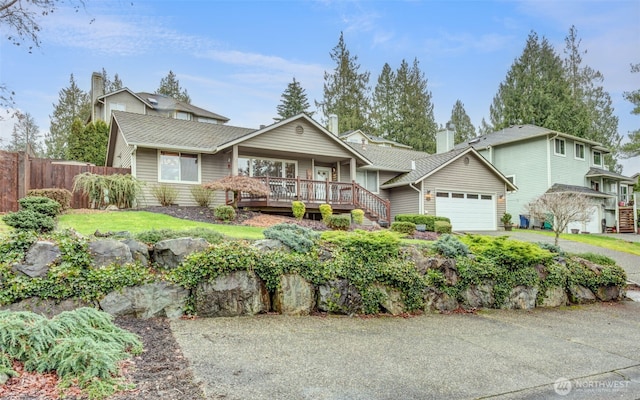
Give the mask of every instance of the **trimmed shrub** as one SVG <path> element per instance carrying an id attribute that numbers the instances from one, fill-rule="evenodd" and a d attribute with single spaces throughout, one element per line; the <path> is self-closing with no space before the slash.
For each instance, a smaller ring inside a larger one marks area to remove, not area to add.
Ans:
<path id="1" fill-rule="evenodd" d="M 196 185 L 191 187 L 190 191 L 192 196 L 198 205 L 202 207 L 209 207 L 213 193 L 213 190 L 207 188 L 202 185 Z"/>
<path id="2" fill-rule="evenodd" d="M 172 186 L 167 184 L 162 183 L 152 187 L 151 191 L 153 195 L 162 206 L 169 206 L 172 204 L 174 204 L 178 194 L 177 189 Z"/>
<path id="3" fill-rule="evenodd" d="M 22 210 L 29 210 L 44 215 L 51 217 L 55 217 L 59 214 L 61 209 L 61 205 L 56 201 L 46 197 L 35 197 L 27 196 L 29 197 L 24 197 L 18 200 L 19 205 Z"/>
<path id="4" fill-rule="evenodd" d="M 351 220 L 349 216 L 339 215 L 331 215 L 326 222 L 327 226 L 332 229 L 337 230 L 345 230 L 345 231 L 349 229 L 351 224 Z"/>
<path id="5" fill-rule="evenodd" d="M 359 225 L 363 224 L 365 212 L 363 210 L 359 209 L 355 209 L 351 211 L 351 215 L 354 223 L 358 225 Z"/>
<path id="6" fill-rule="evenodd" d="M 21 231 L 51 232 L 55 227 L 55 220 L 50 216 L 39 213 L 32 210 L 19 210 L 21 211 L 5 214 L 7 215 L 2 216 L 2 220 L 9 226 Z"/>
<path id="7" fill-rule="evenodd" d="M 452 231 L 452 225 L 448 222 L 440 220 L 441 221 L 435 221 L 434 224 L 434 229 L 435 233 L 440 234 L 450 234 Z"/>
<path id="8" fill-rule="evenodd" d="M 416 229 L 416 224 L 412 222 L 400 222 L 396 221 L 391 224 L 391 225 L 390 229 L 395 232 L 397 232 L 405 234 L 413 234 L 413 233 Z"/>
<path id="9" fill-rule="evenodd" d="M 466 235 L 460 239 L 466 243 L 474 254 L 491 260 L 497 265 L 503 266 L 508 269 L 515 270 L 521 269 L 527 267 L 533 267 L 539 264 L 547 266 L 553 261 L 554 255 L 550 252 L 540 248 L 537 244 L 523 242 L 510 239 L 506 236 L 496 237 L 492 237 L 480 235 Z"/>
<path id="10" fill-rule="evenodd" d="M 34 197 L 45 197 L 55 201 L 60 205 L 60 212 L 64 211 L 70 208 L 72 194 L 69 190 L 65 189 L 51 188 L 46 189 L 32 189 L 27 192 L 27 196 Z"/>
<path id="11" fill-rule="evenodd" d="M 231 206 L 224 205 L 220 205 L 214 208 L 214 216 L 218 219 L 222 221 L 228 222 L 234 220 L 236 217 L 236 213 L 235 209 Z"/>
<path id="12" fill-rule="evenodd" d="M 466 244 L 462 243 L 458 238 L 453 235 L 449 234 L 443 234 L 437 241 L 432 244 L 433 248 L 440 254 L 446 257 L 455 258 L 461 256 L 467 256 L 469 253 L 469 249 Z"/>
<path id="13" fill-rule="evenodd" d="M 292 212 L 294 217 L 298 220 L 302 220 L 306 211 L 306 209 L 305 204 L 301 201 L 292 201 Z"/>
<path id="14" fill-rule="evenodd" d="M 430 215 L 416 214 L 399 214 L 395 216 L 395 221 L 402 222 L 411 222 L 417 225 L 425 225 L 426 231 L 435 232 L 435 221 L 444 221 L 450 223 L 450 219 L 446 217 L 442 217 Z"/>
<path id="15" fill-rule="evenodd" d="M 282 223 L 283 224 L 278 224 L 264 230 L 263 234 L 266 238 L 271 239 L 278 240 L 296 252 L 303 253 L 310 251 L 313 247 L 315 243 L 320 237 L 320 233 L 316 232 L 311 229 L 292 224 Z"/>
<path id="16" fill-rule="evenodd" d="M 321 214 L 323 222 L 326 224 L 328 223 L 329 217 L 334 213 L 330 204 L 322 204 L 319 206 L 319 210 Z"/>

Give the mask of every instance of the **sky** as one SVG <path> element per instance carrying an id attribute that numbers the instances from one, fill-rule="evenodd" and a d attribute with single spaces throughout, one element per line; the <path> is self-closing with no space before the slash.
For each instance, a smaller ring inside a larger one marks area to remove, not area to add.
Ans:
<path id="1" fill-rule="evenodd" d="M 633 106 L 623 98 L 623 92 L 640 89 L 640 73 L 631 74 L 630 63 L 640 63 L 640 1 L 546 0 L 502 1 L 398 1 L 345 1 L 323 0 L 302 1 L 114 0 L 84 0 L 85 6 L 78 11 L 64 7 L 41 19 L 40 46 L 29 53 L 27 44 L 17 47 L 4 37 L 0 43 L 0 82 L 14 92 L 15 108 L 33 116 L 43 136 L 49 129 L 51 116 L 61 90 L 68 87 L 71 73 L 82 90 L 89 91 L 91 74 L 104 68 L 112 79 L 117 72 L 124 85 L 135 92 L 154 92 L 171 69 L 195 105 L 230 118 L 230 125 L 253 128 L 272 123 L 283 92 L 294 77 L 303 87 L 315 112 L 315 101 L 322 101 L 324 74 L 336 68 L 329 55 L 343 33 L 347 49 L 360 65 L 360 72 L 370 72 L 370 87 L 374 87 L 385 62 L 395 71 L 404 59 L 410 63 L 417 59 L 431 93 L 436 122 L 444 126 L 457 99 L 461 100 L 474 125 L 478 126 L 483 118 L 489 121 L 489 105 L 515 59 L 519 57 L 531 32 L 548 39 L 559 55 L 563 54 L 565 38 L 571 26 L 575 24 L 584 51 L 583 64 L 600 71 L 606 77 L 602 85 L 612 98 L 624 143 L 629 132 L 640 128 L 640 116 L 630 114 Z M 625 176 L 640 172 L 640 157 L 621 160 Z M 5 117 L 0 123 L 0 136 L 7 144 L 15 121 Z"/>

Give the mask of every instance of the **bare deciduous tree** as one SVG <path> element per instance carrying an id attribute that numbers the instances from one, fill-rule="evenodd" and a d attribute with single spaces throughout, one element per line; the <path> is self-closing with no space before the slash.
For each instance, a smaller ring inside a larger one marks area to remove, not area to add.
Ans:
<path id="1" fill-rule="evenodd" d="M 218 180 L 204 184 L 203 186 L 208 189 L 217 190 L 229 191 L 233 192 L 233 200 L 232 207 L 237 208 L 240 192 L 245 192 L 251 195 L 262 196 L 268 196 L 270 191 L 267 186 L 259 180 L 246 176 L 227 176 Z"/>
<path id="2" fill-rule="evenodd" d="M 555 245 L 558 246 L 559 235 L 565 231 L 570 222 L 580 222 L 584 223 L 589 222 L 592 216 L 594 204 L 590 198 L 584 194 L 573 192 L 547 192 L 527 205 L 527 208 L 531 216 L 539 220 L 545 220 L 551 215 L 553 219 L 553 230 L 555 234 Z"/>

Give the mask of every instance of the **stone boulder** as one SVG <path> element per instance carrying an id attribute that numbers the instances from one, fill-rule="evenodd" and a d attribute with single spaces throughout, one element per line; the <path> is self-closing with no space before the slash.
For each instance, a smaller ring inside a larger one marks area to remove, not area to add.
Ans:
<path id="1" fill-rule="evenodd" d="M 133 260 L 129 247 L 123 243 L 113 239 L 101 239 L 89 243 L 89 252 L 92 257 L 92 265 L 97 268 L 113 264 L 122 264 L 131 263 Z"/>
<path id="2" fill-rule="evenodd" d="M 458 272 L 455 263 L 455 259 L 452 259 L 440 257 L 430 257 L 421 261 L 420 267 L 417 266 L 419 271 L 424 275 L 428 269 L 433 269 L 441 272 L 444 276 L 446 280 L 446 284 L 449 286 L 455 286 L 459 279 Z"/>
<path id="3" fill-rule="evenodd" d="M 179 286 L 165 282 L 156 282 L 154 283 L 131 287 L 126 287 L 119 291 L 114 291 L 106 295 L 99 303 L 102 310 L 112 315 L 116 316 L 131 315 L 136 317 L 145 319 L 155 317 L 179 318 L 182 314 L 189 291 Z"/>
<path id="4" fill-rule="evenodd" d="M 567 293 L 564 287 L 558 286 L 553 286 L 546 289 L 544 296 L 542 300 L 537 306 L 544 307 L 555 307 L 564 306 L 568 304 L 569 300 Z"/>
<path id="5" fill-rule="evenodd" d="M 619 300 L 625 297 L 624 290 L 617 286 L 601 286 L 596 289 L 595 295 L 599 300 L 604 301 L 610 301 Z"/>
<path id="6" fill-rule="evenodd" d="M 150 256 L 149 251 L 149 247 L 144 243 L 138 241 L 134 239 L 127 239 L 121 240 L 122 243 L 128 246 L 133 260 L 145 266 L 149 265 Z"/>
<path id="7" fill-rule="evenodd" d="M 305 280 L 303 277 L 297 274 L 287 274 L 280 277 L 280 286 L 276 291 L 273 297 L 273 309 L 277 312 L 287 315 L 309 315 L 313 310 L 315 306 L 315 290 L 313 285 Z"/>
<path id="8" fill-rule="evenodd" d="M 278 250 L 289 251 L 289 248 L 280 241 L 275 239 L 264 239 L 253 242 L 252 246 L 262 252 L 265 252 Z"/>
<path id="9" fill-rule="evenodd" d="M 536 298 L 538 291 L 538 287 L 517 286 L 512 289 L 510 293 L 505 300 L 501 308 L 506 309 L 531 309 L 535 308 L 536 302 Z"/>
<path id="10" fill-rule="evenodd" d="M 206 317 L 227 317 L 245 315 L 253 315 L 269 311 L 270 305 L 270 299 L 264 283 L 253 271 L 236 271 L 216 278 L 213 282 L 200 283 L 195 289 L 196 311 L 199 316 Z"/>
<path id="11" fill-rule="evenodd" d="M 351 315 L 363 312 L 363 307 L 362 298 L 355 286 L 351 285 L 349 281 L 345 279 L 330 281 L 325 284 L 318 286 L 318 297 L 317 306 L 320 311 Z"/>
<path id="12" fill-rule="evenodd" d="M 158 242 L 154 247 L 152 254 L 153 261 L 157 263 L 158 266 L 170 269 L 176 268 L 184 259 L 188 255 L 195 252 L 203 251 L 211 245 L 203 238 L 193 238 L 187 237 L 185 238 L 169 239 Z"/>
<path id="13" fill-rule="evenodd" d="M 453 297 L 437 289 L 432 287 L 428 287 L 425 291 L 424 298 L 424 308 L 425 312 L 441 312 L 452 311 L 458 308 L 459 304 L 457 300 Z"/>
<path id="14" fill-rule="evenodd" d="M 13 311 L 28 311 L 45 316 L 50 318 L 65 311 L 72 311 L 78 308 L 87 307 L 94 307 L 94 304 L 80 299 L 66 299 L 61 301 L 49 299 L 42 299 L 35 297 L 31 297 L 9 305 L 1 306 L 0 310 Z"/>
<path id="15" fill-rule="evenodd" d="M 414 262 L 416 269 L 423 275 L 425 275 L 427 270 L 431 268 L 437 268 L 437 259 L 434 257 L 427 257 L 417 248 L 413 246 L 408 246 L 407 248 L 403 249 L 404 257 L 409 260 Z"/>
<path id="16" fill-rule="evenodd" d="M 477 285 L 472 284 L 463 291 L 460 294 L 463 300 L 462 306 L 465 308 L 493 308 L 495 304 L 495 298 L 493 292 L 493 284 L 490 282 L 487 282 Z"/>
<path id="17" fill-rule="evenodd" d="M 384 285 L 378 284 L 374 284 L 375 288 L 379 290 L 383 296 L 384 299 L 380 305 L 384 311 L 393 315 L 399 315 L 405 312 L 405 304 L 404 304 L 402 292 L 394 288 Z"/>
<path id="18" fill-rule="evenodd" d="M 14 269 L 32 278 L 41 277 L 45 277 L 47 274 L 50 266 L 59 260 L 61 252 L 57 244 L 47 241 L 36 241 L 26 253 L 24 264 L 14 264 Z"/>
<path id="19" fill-rule="evenodd" d="M 596 297 L 592 291 L 588 288 L 581 285 L 569 285 L 568 290 L 569 299 L 571 303 L 578 304 L 592 303 L 596 301 Z"/>

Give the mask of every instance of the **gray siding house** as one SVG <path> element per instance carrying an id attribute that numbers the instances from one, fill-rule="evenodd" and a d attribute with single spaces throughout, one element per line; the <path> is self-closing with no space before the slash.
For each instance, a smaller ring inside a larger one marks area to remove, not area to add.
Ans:
<path id="1" fill-rule="evenodd" d="M 629 229 L 623 222 L 634 212 L 630 204 L 633 183 L 632 179 L 604 169 L 603 158 L 609 151 L 600 143 L 533 125 L 517 125 L 478 137 L 467 142 L 456 145 L 454 149 L 461 149 L 471 145 L 487 160 L 504 174 L 519 189 L 507 194 L 507 211 L 514 216 L 517 224 L 519 215 L 527 214 L 526 207 L 528 203 L 551 189 L 584 193 L 592 197 L 594 204 L 591 221 L 585 224 L 574 224 L 567 228 L 596 233 L 603 232 L 603 224 L 605 230 L 622 232 Z"/>

